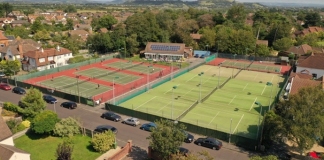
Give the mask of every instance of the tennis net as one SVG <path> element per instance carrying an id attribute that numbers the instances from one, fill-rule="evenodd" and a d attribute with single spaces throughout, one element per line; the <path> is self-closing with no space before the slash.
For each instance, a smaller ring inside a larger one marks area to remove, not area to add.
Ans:
<path id="1" fill-rule="evenodd" d="M 128 66 L 122 69 L 127 69 L 135 67 L 143 64 L 145 62 L 143 62 L 133 65 Z"/>
<path id="2" fill-rule="evenodd" d="M 114 73 L 118 72 L 118 70 L 116 70 L 102 74 L 94 76 L 93 78 L 100 78 L 105 76 L 110 75 Z"/>
<path id="3" fill-rule="evenodd" d="M 55 88 L 55 90 L 62 90 L 62 89 L 71 87 L 76 85 L 79 84 L 86 83 L 84 82 L 90 81 L 90 78 L 86 78 L 88 79 L 83 79 L 69 84 L 67 85 L 60 86 Z"/>

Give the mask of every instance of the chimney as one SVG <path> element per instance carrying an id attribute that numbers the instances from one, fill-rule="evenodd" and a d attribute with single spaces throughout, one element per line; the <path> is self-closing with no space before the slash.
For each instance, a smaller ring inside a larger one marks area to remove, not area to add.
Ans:
<path id="1" fill-rule="evenodd" d="M 42 47 L 40 51 L 43 53 L 44 51 Z"/>
<path id="2" fill-rule="evenodd" d="M 56 50 L 59 51 L 60 51 L 60 49 L 59 45 L 57 45 Z"/>

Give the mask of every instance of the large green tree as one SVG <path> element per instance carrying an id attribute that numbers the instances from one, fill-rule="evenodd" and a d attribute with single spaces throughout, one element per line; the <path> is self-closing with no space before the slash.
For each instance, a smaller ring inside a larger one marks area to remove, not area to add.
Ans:
<path id="1" fill-rule="evenodd" d="M 11 76 L 16 74 L 20 71 L 21 67 L 21 65 L 20 61 L 16 60 L 3 60 L 5 61 L 1 61 L 0 64 L 0 70 L 2 70 L 6 76 Z"/>
<path id="2" fill-rule="evenodd" d="M 64 118 L 59 121 L 59 122 L 55 124 L 55 127 L 53 131 L 55 135 L 62 137 L 71 137 L 75 135 L 80 133 L 81 128 L 81 124 L 77 119 L 70 117 L 66 118 Z"/>
<path id="3" fill-rule="evenodd" d="M 316 87 L 308 87 L 300 89 L 298 93 L 290 96 L 288 101 L 280 101 L 276 108 L 276 112 L 281 118 L 283 131 L 277 134 L 277 136 L 279 135 L 286 138 L 297 145 L 297 147 L 301 153 L 310 148 L 318 141 L 323 140 L 324 128 L 324 109 L 322 104 L 324 104 L 324 93 L 321 86 Z"/>
<path id="4" fill-rule="evenodd" d="M 307 27 L 316 26 L 320 26 L 322 23 L 321 19 L 321 15 L 317 12 L 310 12 L 306 14 L 305 19 L 305 26 Z"/>
<path id="5" fill-rule="evenodd" d="M 33 119 L 31 124 L 31 128 L 35 133 L 42 134 L 48 134 L 52 132 L 55 126 L 55 125 L 59 120 L 58 116 L 55 112 L 48 110 L 46 110 L 36 115 Z"/>
<path id="6" fill-rule="evenodd" d="M 22 105 L 24 109 L 24 113 L 23 113 L 24 118 L 30 118 L 32 119 L 34 117 L 38 114 L 42 112 L 46 107 L 46 103 L 43 99 L 43 95 L 42 94 L 39 90 L 34 88 L 30 88 L 27 92 L 25 96 L 22 97 L 21 101 L 21 105 Z"/>
<path id="7" fill-rule="evenodd" d="M 247 14 L 246 10 L 243 4 L 236 4 L 232 6 L 227 12 L 227 18 L 226 16 L 227 20 L 229 20 L 233 22 L 233 23 L 242 24 L 245 22 L 247 15 Z"/>
<path id="8" fill-rule="evenodd" d="M 277 40 L 273 43 L 273 48 L 278 51 L 285 51 L 289 49 L 289 48 L 293 46 L 293 40 L 292 42 L 291 38 L 290 38 L 284 37 L 286 38 L 282 38 Z"/>
<path id="9" fill-rule="evenodd" d="M 7 3 L 3 3 L 1 6 L 1 7 L 4 12 L 4 16 L 5 14 L 6 18 L 11 11 L 12 13 L 13 7 L 11 4 Z"/>
<path id="10" fill-rule="evenodd" d="M 182 130 L 184 130 L 185 126 L 181 124 L 177 124 L 172 121 L 168 120 L 161 119 L 156 122 L 156 123 L 158 127 L 154 129 L 151 133 L 149 137 L 146 138 L 150 140 L 150 142 L 149 143 L 153 150 L 158 151 L 163 159 L 168 159 L 170 155 L 175 153 L 179 150 L 178 149 L 182 144 L 185 138 L 185 136 Z"/>
<path id="11" fill-rule="evenodd" d="M 112 25 L 117 24 L 117 20 L 111 15 L 104 15 L 104 16 L 93 20 L 91 25 L 93 25 L 91 26 L 95 29 L 93 30 L 97 30 L 101 28 L 107 28 L 108 30 L 112 29 Z"/>

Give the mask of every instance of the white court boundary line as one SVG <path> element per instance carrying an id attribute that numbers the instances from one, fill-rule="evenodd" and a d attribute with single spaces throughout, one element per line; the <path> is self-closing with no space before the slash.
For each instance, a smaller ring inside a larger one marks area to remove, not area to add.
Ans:
<path id="1" fill-rule="evenodd" d="M 213 121 L 217 116 L 220 112 L 218 110 L 218 112 L 212 119 L 209 123 L 208 125 L 211 125 L 209 124 L 213 122 Z"/>
<path id="2" fill-rule="evenodd" d="M 249 83 L 247 83 L 245 87 L 244 87 L 242 91 L 244 91 L 246 87 L 247 87 Z"/>
<path id="3" fill-rule="evenodd" d="M 256 97 L 249 110 L 250 112 L 257 99 L 257 97 Z"/>
<path id="4" fill-rule="evenodd" d="M 228 105 L 232 103 L 232 101 L 236 98 L 236 94 L 232 99 L 228 104 Z"/>
<path id="5" fill-rule="evenodd" d="M 235 128 L 234 131 L 233 130 L 231 134 L 235 133 L 235 132 L 237 128 L 244 116 L 244 113 L 241 117 L 241 118 Z"/>
<path id="6" fill-rule="evenodd" d="M 133 109 L 135 110 L 139 108 L 147 103 L 152 100 L 156 98 L 158 96 L 154 96 L 154 97 L 144 103 L 139 106 Z"/>
<path id="7" fill-rule="evenodd" d="M 266 84 L 261 94 L 262 96 L 267 86 Z"/>
<path id="8" fill-rule="evenodd" d="M 257 78 L 258 74 L 256 74 L 256 77 L 255 75 L 254 80 Z"/>
<path id="9" fill-rule="evenodd" d="M 163 93 L 165 94 L 172 90 L 173 89 L 170 89 L 165 92 Z M 177 87 L 181 85 L 182 84 L 178 84 L 176 85 Z"/>
<path id="10" fill-rule="evenodd" d="M 162 107 L 157 111 L 155 112 L 157 113 L 161 111 L 162 110 L 171 103 L 173 102 L 169 102 L 169 103 Z"/>

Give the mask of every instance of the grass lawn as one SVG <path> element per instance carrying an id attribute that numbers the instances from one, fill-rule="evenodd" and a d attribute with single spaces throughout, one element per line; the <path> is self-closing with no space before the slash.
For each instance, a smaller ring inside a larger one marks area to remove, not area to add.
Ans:
<path id="1" fill-rule="evenodd" d="M 34 160 L 52 160 L 56 159 L 55 157 L 56 149 L 58 145 L 58 144 L 63 142 L 64 138 L 48 136 L 47 137 L 42 136 L 29 132 L 29 133 L 14 140 L 15 146 L 18 148 L 28 152 L 31 154 L 31 159 Z M 91 138 L 87 136 L 78 135 L 71 138 L 71 139 L 74 145 L 74 149 L 72 155 L 72 159 L 86 159 L 94 159 L 98 158 L 101 154 L 98 152 L 94 151 L 91 145 L 90 144 Z"/>

